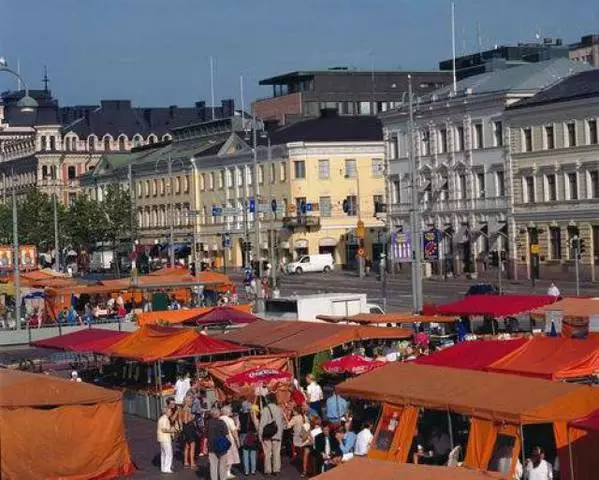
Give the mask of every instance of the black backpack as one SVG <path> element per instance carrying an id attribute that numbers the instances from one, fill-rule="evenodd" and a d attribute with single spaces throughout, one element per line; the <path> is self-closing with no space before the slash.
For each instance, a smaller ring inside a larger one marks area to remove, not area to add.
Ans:
<path id="1" fill-rule="evenodd" d="M 275 420 L 271 409 L 269 404 L 267 407 L 270 413 L 272 421 L 265 425 L 262 431 L 262 440 L 269 440 L 273 438 L 278 432 L 278 426 Z"/>

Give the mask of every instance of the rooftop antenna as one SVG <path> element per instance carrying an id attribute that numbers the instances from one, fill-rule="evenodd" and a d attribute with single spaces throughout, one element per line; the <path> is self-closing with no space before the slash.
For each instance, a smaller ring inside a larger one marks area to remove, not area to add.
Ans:
<path id="1" fill-rule="evenodd" d="M 457 91 L 456 63 L 456 55 L 455 32 L 455 1 L 451 0 L 451 20 L 452 42 L 452 64 L 453 86 L 453 94 L 455 95 Z"/>
<path id="2" fill-rule="evenodd" d="M 17 61 L 17 71 L 18 75 L 17 82 L 17 89 L 19 92 L 22 88 L 21 75 L 21 71 L 20 58 L 18 58 Z"/>
<path id="3" fill-rule="evenodd" d="M 212 120 L 215 120 L 215 109 L 214 80 L 214 60 L 212 56 L 210 56 L 210 78 L 211 100 L 211 114 Z"/>
<path id="4" fill-rule="evenodd" d="M 241 107 L 242 129 L 246 133 L 245 113 L 244 89 L 244 81 L 243 74 L 241 74 L 240 77 L 240 95 Z"/>
<path id="5" fill-rule="evenodd" d="M 48 88 L 49 80 L 48 76 L 47 67 L 48 66 L 44 65 L 44 72 L 42 80 L 43 81 L 44 91 L 48 92 Z"/>
<path id="6" fill-rule="evenodd" d="M 477 44 L 478 53 L 480 58 L 482 58 L 482 40 L 480 22 L 477 22 L 476 26 Z"/>
<path id="7" fill-rule="evenodd" d="M 374 58 L 373 51 L 371 48 L 369 52 L 371 59 L 371 89 L 372 87 L 371 96 L 371 103 L 374 105 L 371 107 L 374 111 L 375 91 L 375 81 L 374 62 Z"/>

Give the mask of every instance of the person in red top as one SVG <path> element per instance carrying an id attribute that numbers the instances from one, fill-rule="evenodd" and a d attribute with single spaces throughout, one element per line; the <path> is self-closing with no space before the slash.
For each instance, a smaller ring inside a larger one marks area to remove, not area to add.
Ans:
<path id="1" fill-rule="evenodd" d="M 117 313 L 118 317 L 124 317 L 128 314 L 124 305 L 119 303 L 117 307 Z"/>

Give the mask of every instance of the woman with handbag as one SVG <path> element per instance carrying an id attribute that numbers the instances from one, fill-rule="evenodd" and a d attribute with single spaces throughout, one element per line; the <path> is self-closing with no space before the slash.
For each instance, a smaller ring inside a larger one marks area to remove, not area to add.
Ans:
<path id="1" fill-rule="evenodd" d="M 302 407 L 294 404 L 292 411 L 292 416 L 287 422 L 287 428 L 293 428 L 293 446 L 296 451 L 296 456 L 301 458 L 301 467 L 302 471 L 301 476 L 305 478 L 308 474 L 308 466 L 312 442 L 312 438 L 310 434 L 309 423 L 306 417 L 302 412 Z"/>
<path id="2" fill-rule="evenodd" d="M 257 452 L 259 445 L 257 430 L 258 430 L 258 421 L 255 410 L 250 402 L 246 400 L 242 403 L 241 412 L 239 416 L 240 426 L 240 439 L 244 473 L 247 476 L 256 474 Z"/>
<path id="3" fill-rule="evenodd" d="M 236 477 L 231 473 L 232 466 L 240 463 L 239 452 L 240 440 L 239 442 L 238 430 L 234 420 L 232 417 L 232 410 L 230 405 L 224 405 L 221 410 L 221 415 L 220 419 L 227 425 L 228 431 L 227 437 L 231 444 L 231 445 L 226 454 L 227 470 L 227 478 L 232 479 Z"/>

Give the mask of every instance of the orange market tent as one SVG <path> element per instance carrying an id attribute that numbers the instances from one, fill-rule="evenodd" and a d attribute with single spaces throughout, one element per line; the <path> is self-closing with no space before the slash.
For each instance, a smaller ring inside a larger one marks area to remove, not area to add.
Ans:
<path id="1" fill-rule="evenodd" d="M 599 369 L 599 336 L 594 335 L 584 339 L 578 339 L 559 337 L 550 337 L 542 336 L 533 338 L 522 346 L 486 367 L 488 371 L 538 377 L 555 380 L 560 380 L 587 377 L 594 375 Z"/>
<path id="2" fill-rule="evenodd" d="M 463 468 L 458 468 L 422 465 L 403 464 L 360 457 L 356 458 L 314 478 L 318 480 L 346 480 L 350 478 L 362 479 L 367 478 L 375 480 L 484 480 L 498 479 L 498 475 L 491 475 L 487 473 Z"/>
<path id="3" fill-rule="evenodd" d="M 520 450 L 522 425 L 546 423 L 552 424 L 561 465 L 568 465 L 568 421 L 587 415 L 599 407 L 599 390 L 588 386 L 568 384 L 518 376 L 406 363 L 392 363 L 376 370 L 346 381 L 337 386 L 337 392 L 348 396 L 384 402 L 383 419 L 379 424 L 379 430 L 392 411 L 400 416 L 400 428 L 396 432 L 390 452 L 373 451 L 373 456 L 405 462 L 416 425 L 419 408 L 454 412 L 472 417 L 470 432 L 465 460 L 466 465 L 473 468 L 487 469 L 498 433 L 515 438 L 514 460 Z M 575 460 L 576 479 L 592 479 L 587 473 L 599 469 L 599 460 L 597 456 L 580 454 Z"/>
<path id="4" fill-rule="evenodd" d="M 82 383 L 73 382 L 45 375 L 28 373 L 16 370 L 0 369 L 0 415 L 1 477 L 6 479 L 33 480 L 45 478 L 75 479 L 100 478 L 114 478 L 132 474 L 135 470 L 126 440 L 123 422 L 121 393 Z"/>
<path id="5" fill-rule="evenodd" d="M 539 308 L 531 312 L 534 319 L 546 319 L 550 312 L 561 312 L 562 317 L 562 327 L 561 331 L 562 335 L 570 337 L 574 334 L 579 333 L 586 334 L 589 329 L 589 322 L 592 315 L 599 315 L 599 298 L 577 298 L 567 297 L 553 304 Z"/>
<path id="6" fill-rule="evenodd" d="M 183 328 L 175 328 L 147 325 L 141 327 L 127 337 L 106 349 L 107 353 L 112 356 L 122 357 L 144 362 L 151 362 L 164 359 L 190 357 L 204 355 L 213 355 L 246 351 L 247 349 L 233 343 L 200 334 L 193 329 Z"/>
<path id="7" fill-rule="evenodd" d="M 449 323 L 457 321 L 457 317 L 432 315 L 415 315 L 412 313 L 394 313 L 378 314 L 363 313 L 343 318 L 347 321 L 362 324 L 391 324 L 414 323 Z"/>
<path id="8" fill-rule="evenodd" d="M 156 324 L 162 323 L 171 324 L 178 324 L 186 322 L 191 322 L 219 307 L 199 307 L 194 309 L 145 312 L 137 315 L 137 321 L 139 325 Z M 251 305 L 247 304 L 241 305 L 233 305 L 225 307 L 248 313 L 251 311 Z"/>
<path id="9" fill-rule="evenodd" d="M 220 336 L 220 338 L 243 345 L 263 348 L 271 352 L 286 352 L 293 356 L 298 357 L 317 353 L 348 343 L 356 341 L 375 339 L 397 339 L 408 338 L 412 336 L 411 330 L 397 328 L 382 328 L 366 326 L 358 326 L 327 324 L 314 322 L 275 320 L 277 321 L 261 320 L 242 328 Z"/>

